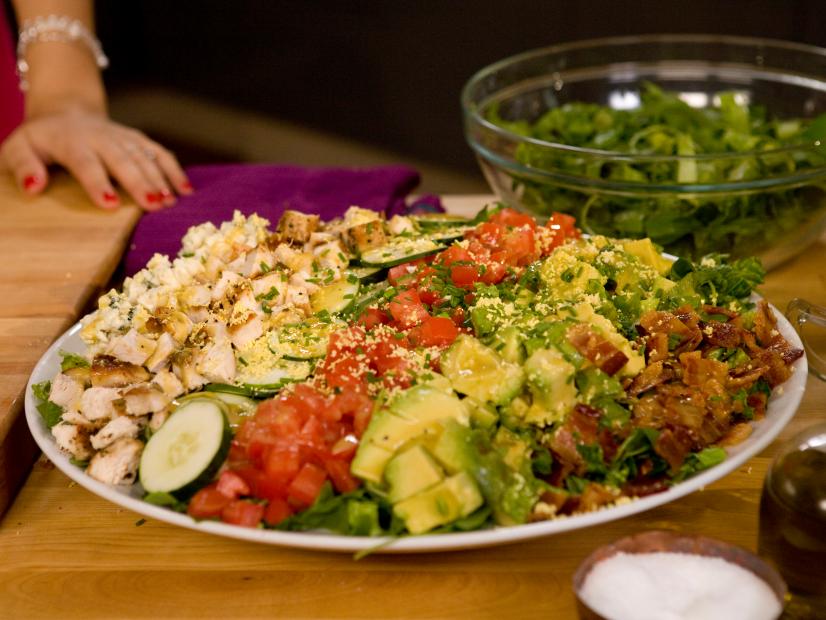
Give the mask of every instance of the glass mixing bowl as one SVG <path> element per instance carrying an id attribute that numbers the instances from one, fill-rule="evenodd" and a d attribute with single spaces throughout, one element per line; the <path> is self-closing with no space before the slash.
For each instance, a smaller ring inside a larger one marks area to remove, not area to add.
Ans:
<path id="1" fill-rule="evenodd" d="M 797 254 L 819 237 L 826 227 L 826 145 L 813 139 L 768 150 L 677 155 L 588 149 L 526 137 L 492 122 L 493 114 L 507 122 L 534 122 L 550 109 L 572 102 L 589 102 L 617 109 L 635 109 L 647 82 L 676 94 L 693 108 L 720 106 L 720 92 L 732 92 L 737 101 L 764 107 L 768 116 L 780 119 L 812 119 L 826 112 L 826 49 L 771 40 L 706 35 L 653 35 L 578 42 L 531 51 L 489 65 L 471 78 L 462 93 L 465 134 L 491 187 L 504 202 L 540 217 L 554 211 L 571 212 L 585 231 L 620 237 L 650 237 L 671 252 L 695 258 L 714 251 L 738 256 L 759 255 L 768 269 Z M 628 180 L 614 173 L 619 169 L 630 170 L 659 166 L 666 181 Z M 703 169 L 725 170 L 725 182 L 703 182 Z"/>

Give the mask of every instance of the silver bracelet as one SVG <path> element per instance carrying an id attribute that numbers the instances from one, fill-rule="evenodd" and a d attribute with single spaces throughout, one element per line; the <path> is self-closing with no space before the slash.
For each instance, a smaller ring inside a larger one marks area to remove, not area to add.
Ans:
<path id="1" fill-rule="evenodd" d="M 26 49 L 32 42 L 79 42 L 86 46 L 92 54 L 99 69 L 108 68 L 109 60 L 104 53 L 100 42 L 81 21 L 62 15 L 40 16 L 24 21 L 20 29 L 17 50 L 17 68 L 21 90 L 26 91 L 29 85 L 26 77 L 29 70 L 29 65 L 25 58 Z"/>

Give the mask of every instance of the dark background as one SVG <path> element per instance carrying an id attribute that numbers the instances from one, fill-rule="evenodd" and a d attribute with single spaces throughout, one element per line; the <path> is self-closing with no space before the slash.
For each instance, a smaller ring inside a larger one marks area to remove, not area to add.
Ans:
<path id="1" fill-rule="evenodd" d="M 453 2 L 449 1 L 311 0 L 274 1 L 254 0 L 159 0 L 129 1 L 111 0 L 98 3 L 98 32 L 113 63 L 105 75 L 112 95 L 140 88 L 161 87 L 384 147 L 402 156 L 428 161 L 464 172 L 475 172 L 475 164 L 462 136 L 459 94 L 467 77 L 488 63 L 527 49 L 591 37 L 663 32 L 739 34 L 826 45 L 826 1 L 804 0 L 562 1 Z M 219 157 L 196 148 L 187 149 L 188 159 Z"/>

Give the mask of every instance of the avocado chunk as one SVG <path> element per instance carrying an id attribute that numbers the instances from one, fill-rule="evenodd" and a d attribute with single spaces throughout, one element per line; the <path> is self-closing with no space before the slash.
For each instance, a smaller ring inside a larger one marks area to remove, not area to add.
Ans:
<path id="1" fill-rule="evenodd" d="M 439 526 L 445 525 L 457 519 L 467 516 L 480 507 L 484 501 L 474 480 L 467 472 L 460 472 L 421 492 L 395 504 L 392 511 L 403 520 L 409 532 L 414 535 L 421 534 Z"/>
<path id="2" fill-rule="evenodd" d="M 511 325 L 497 332 L 494 336 L 492 344 L 493 347 L 505 361 L 515 364 L 522 364 L 526 356 L 522 333 L 518 327 Z"/>
<path id="3" fill-rule="evenodd" d="M 384 474 L 390 488 L 388 496 L 389 501 L 394 504 L 418 493 L 438 483 L 444 479 L 443 471 L 422 445 L 415 445 L 393 457 L 387 464 Z"/>
<path id="4" fill-rule="evenodd" d="M 441 432 L 438 422 L 443 419 L 453 419 L 464 425 L 469 424 L 469 415 L 467 407 L 454 394 L 445 392 L 428 385 L 417 385 L 401 394 L 391 402 L 388 408 L 375 413 L 366 431 L 361 439 L 359 447 L 351 465 L 351 472 L 362 479 L 377 483 L 382 483 L 385 467 L 396 452 L 408 441 Z"/>
<path id="5" fill-rule="evenodd" d="M 667 275 L 670 271 L 672 266 L 672 262 L 661 255 L 650 239 L 647 238 L 643 239 L 623 241 L 622 246 L 624 251 L 635 256 L 644 264 L 653 268 L 662 276 Z"/>
<path id="6" fill-rule="evenodd" d="M 424 422 L 445 419 L 456 419 L 467 425 L 469 419 L 469 412 L 460 399 L 451 392 L 445 391 L 431 385 L 424 384 L 415 386 L 402 393 L 390 403 L 389 408 L 395 415 L 410 421 Z"/>
<path id="7" fill-rule="evenodd" d="M 527 359 L 524 366 L 533 400 L 532 405 L 525 415 L 525 420 L 530 423 L 545 425 L 562 420 L 576 402 L 577 391 L 574 381 L 575 367 L 567 361 L 559 351 L 553 348 L 537 350 Z"/>
<path id="8" fill-rule="evenodd" d="M 453 474 L 471 469 L 475 461 L 475 454 L 472 447 L 470 433 L 470 429 L 452 420 L 447 420 L 443 423 L 443 430 L 432 447 L 432 453 L 449 474 Z"/>
<path id="9" fill-rule="evenodd" d="M 506 361 L 493 350 L 472 337 L 462 334 L 444 354 L 441 359 L 442 372 L 450 381 L 456 391 L 481 401 L 498 405 L 505 404 L 520 392 L 525 380 L 524 373 L 520 366 Z"/>

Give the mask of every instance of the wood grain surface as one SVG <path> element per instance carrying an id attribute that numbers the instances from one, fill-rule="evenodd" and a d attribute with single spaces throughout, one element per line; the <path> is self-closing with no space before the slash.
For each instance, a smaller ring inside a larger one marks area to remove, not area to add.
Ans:
<path id="1" fill-rule="evenodd" d="M 22 394 L 33 366 L 52 341 L 76 319 L 89 301 L 107 284 L 122 255 L 132 229 L 139 216 L 138 208 L 129 206 L 113 211 L 103 211 L 92 204 L 78 185 L 66 176 L 56 174 L 45 194 L 35 198 L 24 196 L 7 175 L 0 176 L 0 516 L 35 456 L 35 446 L 22 420 Z"/>
<path id="2" fill-rule="evenodd" d="M 0 618 L 363 618 L 573 618 L 577 615 L 570 581 L 575 568 L 593 548 L 629 534 L 655 528 L 704 534 L 754 550 L 756 545 L 758 500 L 763 477 L 780 442 L 818 420 L 826 420 L 826 384 L 810 377 L 801 409 L 777 442 L 733 473 L 701 491 L 642 514 L 592 528 L 511 545 L 471 551 L 401 556 L 371 556 L 356 562 L 348 555 L 293 550 L 224 539 L 146 519 L 94 496 L 72 482 L 41 457 L 0 526 Z M 762 292 L 781 309 L 798 293 L 817 303 L 826 304 L 826 244 L 820 243 L 797 259 L 771 273 Z M 447 201 L 457 211 L 481 206 L 481 199 Z"/>

